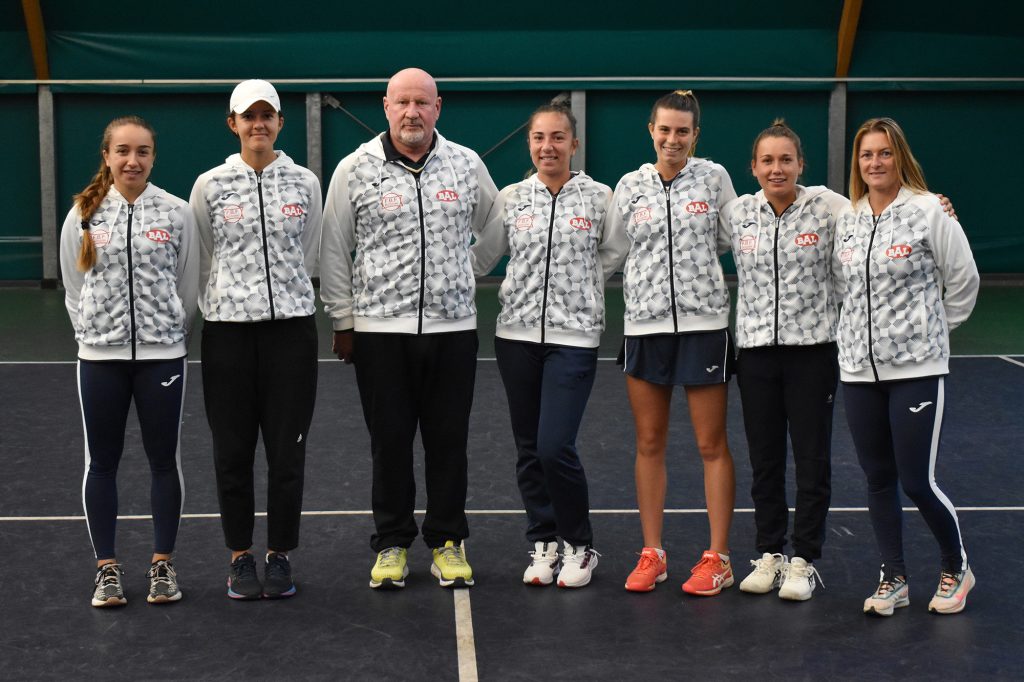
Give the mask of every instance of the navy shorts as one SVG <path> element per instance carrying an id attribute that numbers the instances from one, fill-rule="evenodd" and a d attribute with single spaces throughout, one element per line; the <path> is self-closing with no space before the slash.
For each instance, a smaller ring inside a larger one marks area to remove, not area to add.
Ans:
<path id="1" fill-rule="evenodd" d="M 727 329 L 713 331 L 625 337 L 619 361 L 627 375 L 655 384 L 685 386 L 709 385 L 729 382 L 734 372 L 735 357 L 731 334 Z"/>

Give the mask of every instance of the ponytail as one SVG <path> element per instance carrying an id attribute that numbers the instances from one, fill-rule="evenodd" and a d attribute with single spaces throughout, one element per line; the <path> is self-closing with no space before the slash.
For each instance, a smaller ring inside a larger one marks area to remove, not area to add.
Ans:
<path id="1" fill-rule="evenodd" d="M 85 272 L 91 269 L 95 264 L 96 258 L 95 247 L 89 231 L 89 223 L 113 183 L 112 175 L 106 161 L 101 159 L 100 166 L 90 183 L 74 198 L 81 218 L 82 240 L 77 262 L 78 271 Z"/>

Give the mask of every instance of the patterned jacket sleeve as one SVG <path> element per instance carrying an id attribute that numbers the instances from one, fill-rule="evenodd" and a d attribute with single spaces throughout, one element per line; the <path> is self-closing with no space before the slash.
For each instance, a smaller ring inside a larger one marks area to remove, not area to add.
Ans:
<path id="1" fill-rule="evenodd" d="M 352 283 L 353 263 L 352 254 L 355 248 L 355 219 L 349 194 L 349 174 L 355 155 L 351 155 L 340 162 L 331 179 L 328 190 L 323 215 L 320 249 L 320 264 L 321 298 L 335 331 L 351 330 L 354 326 Z"/>

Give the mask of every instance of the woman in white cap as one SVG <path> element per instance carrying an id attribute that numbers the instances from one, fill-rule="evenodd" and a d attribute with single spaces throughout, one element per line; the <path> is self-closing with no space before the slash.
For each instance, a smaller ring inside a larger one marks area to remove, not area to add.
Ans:
<path id="1" fill-rule="evenodd" d="M 311 277 L 317 265 L 322 213 L 321 188 L 315 175 L 273 147 L 284 121 L 278 92 L 264 80 L 248 80 L 238 84 L 231 95 L 227 126 L 240 142 L 240 152 L 196 179 L 190 201 L 197 223 L 201 246 L 199 307 L 203 314 L 202 367 L 205 406 L 212 434 L 219 503 L 226 543 L 232 554 L 227 595 L 234 599 L 284 598 L 296 593 L 287 553 L 298 545 L 306 442 L 314 406 L 317 376 L 317 345 Z M 260 581 L 251 551 L 255 509 L 253 471 L 257 437 L 262 434 L 268 464 L 267 539 L 264 579 Z"/>

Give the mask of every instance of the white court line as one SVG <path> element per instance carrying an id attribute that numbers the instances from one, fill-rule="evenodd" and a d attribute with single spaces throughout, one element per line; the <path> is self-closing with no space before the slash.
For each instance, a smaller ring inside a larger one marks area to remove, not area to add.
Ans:
<path id="1" fill-rule="evenodd" d="M 475 650 L 475 644 L 472 619 L 469 589 L 455 589 L 454 594 L 455 619 L 459 676 L 459 682 L 478 682 L 478 675 Z"/>
<path id="2" fill-rule="evenodd" d="M 14 516 L 0 517 L 0 522 L 84 521 L 85 515 L 68 515 L 66 516 Z M 322 511 L 301 511 L 302 516 L 372 516 L 372 510 L 322 510 Z M 970 506 L 955 508 L 957 512 L 1024 512 L 1024 506 Z M 487 509 L 483 510 L 466 510 L 467 515 L 483 516 L 488 515 L 524 515 L 525 511 L 516 509 Z M 637 509 L 593 509 L 589 512 L 594 515 L 634 515 L 639 513 Z M 181 519 L 220 519 L 220 513 L 187 513 L 181 515 Z M 834 507 L 829 509 L 829 513 L 863 513 L 868 511 L 868 507 Z M 665 514 L 706 514 L 706 510 L 701 507 L 691 509 L 666 509 Z M 152 515 L 119 515 L 116 519 L 125 521 L 140 520 L 152 520 Z M 754 513 L 754 508 L 736 508 L 733 513 Z M 902 507 L 903 511 L 908 512 L 918 511 L 916 507 Z M 255 517 L 266 517 L 266 512 L 256 512 Z M 425 514 L 425 510 L 415 510 L 416 514 Z M 790 508 L 789 512 L 795 512 L 794 508 Z"/>
<path id="3" fill-rule="evenodd" d="M 995 358 L 1023 366 L 1024 364 L 1011 358 L 1018 357 L 1024 358 L 1024 355 L 1020 355 L 1012 354 L 1008 355 L 990 354 L 967 354 L 963 355 L 955 355 L 949 356 L 953 359 L 976 358 Z M 77 364 L 77 360 L 70 360 L 68 361 L 0 361 L 0 366 L 7 365 L 72 365 Z M 317 362 L 326 363 L 340 363 L 341 361 L 335 358 L 319 358 Z M 477 360 L 481 362 L 493 362 L 497 359 L 493 357 L 478 357 Z M 599 357 L 597 361 L 608 362 L 616 361 L 617 357 Z M 189 360 L 187 364 L 201 364 L 201 360 Z"/>

